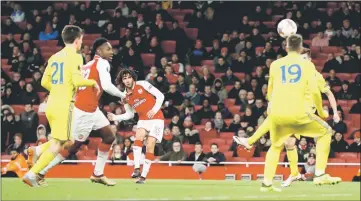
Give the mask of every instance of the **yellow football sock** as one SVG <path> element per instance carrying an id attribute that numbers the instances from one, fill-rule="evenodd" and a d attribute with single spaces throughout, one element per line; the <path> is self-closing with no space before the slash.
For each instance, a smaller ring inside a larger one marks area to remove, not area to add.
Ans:
<path id="1" fill-rule="evenodd" d="M 248 144 L 251 145 L 252 145 L 268 132 L 269 132 L 270 127 L 268 118 L 266 118 L 263 123 L 259 126 L 255 133 L 249 138 L 248 139 Z"/>
<path id="2" fill-rule="evenodd" d="M 277 147 L 273 145 L 271 145 L 271 146 L 267 153 L 266 158 L 264 170 L 264 184 L 267 185 L 271 185 L 276 171 L 280 156 L 280 152 L 282 151 L 283 147 Z"/>
<path id="3" fill-rule="evenodd" d="M 44 143 L 45 144 L 39 145 L 39 146 L 41 153 L 38 155 L 40 155 L 46 151 L 47 150 L 48 150 L 51 144 L 49 140 L 48 142 Z"/>
<path id="4" fill-rule="evenodd" d="M 37 174 L 43 169 L 54 159 L 57 154 L 54 154 L 52 151 L 48 150 L 41 155 L 39 159 L 31 169 L 30 171 L 31 171 Z"/>
<path id="5" fill-rule="evenodd" d="M 328 133 L 320 137 L 318 137 L 316 149 L 316 172 L 322 172 L 324 173 L 326 168 L 329 154 L 330 151 L 331 135 L 332 134 Z"/>
<path id="6" fill-rule="evenodd" d="M 287 157 L 290 164 L 291 176 L 297 176 L 299 174 L 298 163 L 298 156 L 297 149 L 295 148 L 291 149 L 287 149 Z"/>

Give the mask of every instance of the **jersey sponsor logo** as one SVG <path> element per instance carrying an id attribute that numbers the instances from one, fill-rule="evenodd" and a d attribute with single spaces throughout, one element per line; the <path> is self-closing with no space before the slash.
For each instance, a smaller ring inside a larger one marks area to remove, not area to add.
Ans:
<path id="1" fill-rule="evenodd" d="M 136 99 L 135 98 L 134 103 L 132 107 L 134 109 L 138 107 L 140 105 L 146 102 L 146 99 Z"/>

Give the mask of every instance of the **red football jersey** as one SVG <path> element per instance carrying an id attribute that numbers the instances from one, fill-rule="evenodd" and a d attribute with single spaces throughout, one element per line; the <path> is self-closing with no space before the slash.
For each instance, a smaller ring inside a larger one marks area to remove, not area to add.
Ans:
<path id="1" fill-rule="evenodd" d="M 133 90 L 131 94 L 126 96 L 126 101 L 133 109 L 138 114 L 139 118 L 139 120 L 149 120 L 148 116 L 147 118 L 147 113 L 153 108 L 156 103 L 156 98 L 149 92 L 153 86 L 146 81 L 137 81 L 133 88 Z M 164 118 L 163 114 L 161 110 L 157 110 L 159 111 L 154 115 L 152 119 L 159 119 L 164 120 Z"/>
<path id="2" fill-rule="evenodd" d="M 99 71 L 97 70 L 109 70 L 106 68 L 109 68 L 109 63 L 105 60 L 96 55 L 95 55 L 94 59 L 83 66 L 82 70 L 83 76 L 86 79 L 91 79 L 95 80 L 98 84 L 100 88 L 101 91 L 98 96 L 97 94 L 93 87 L 80 87 L 78 88 L 76 97 L 75 102 L 75 106 L 79 109 L 86 112 L 95 112 L 98 106 L 98 103 L 103 91 L 100 80 Z"/>

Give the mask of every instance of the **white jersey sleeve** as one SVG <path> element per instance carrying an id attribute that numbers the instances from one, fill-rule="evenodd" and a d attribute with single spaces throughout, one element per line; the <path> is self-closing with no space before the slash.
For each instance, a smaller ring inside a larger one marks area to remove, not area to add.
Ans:
<path id="1" fill-rule="evenodd" d="M 99 59 L 99 60 L 97 64 L 97 68 L 99 75 L 101 85 L 104 91 L 113 96 L 123 98 L 125 97 L 125 93 L 121 92 L 116 86 L 115 87 L 111 81 L 110 70 L 110 66 L 109 62 L 103 59 Z"/>
<path id="2" fill-rule="evenodd" d="M 120 115 L 115 115 L 115 120 L 118 121 L 123 121 L 128 120 L 134 118 L 134 113 L 135 113 L 131 106 L 129 104 L 125 104 L 124 106 L 125 110 L 125 113 Z"/>
<path id="3" fill-rule="evenodd" d="M 151 94 L 156 98 L 156 102 L 152 109 L 154 113 L 156 113 L 160 110 L 163 103 L 165 97 L 164 94 L 155 87 L 152 85 L 147 81 L 137 81 L 136 84 L 141 85 L 145 90 Z"/>

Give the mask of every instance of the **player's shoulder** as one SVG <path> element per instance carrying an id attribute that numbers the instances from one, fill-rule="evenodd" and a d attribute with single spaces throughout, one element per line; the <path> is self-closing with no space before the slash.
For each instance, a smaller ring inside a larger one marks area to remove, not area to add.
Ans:
<path id="1" fill-rule="evenodd" d="M 100 57 L 96 59 L 98 60 L 97 64 L 97 68 L 101 68 L 105 69 L 109 71 L 110 67 L 110 65 L 108 61 L 107 60 Z"/>
<path id="2" fill-rule="evenodd" d="M 137 82 L 136 80 L 136 85 L 140 86 L 147 90 L 151 89 L 153 87 L 148 81 L 144 80 L 138 80 Z"/>

